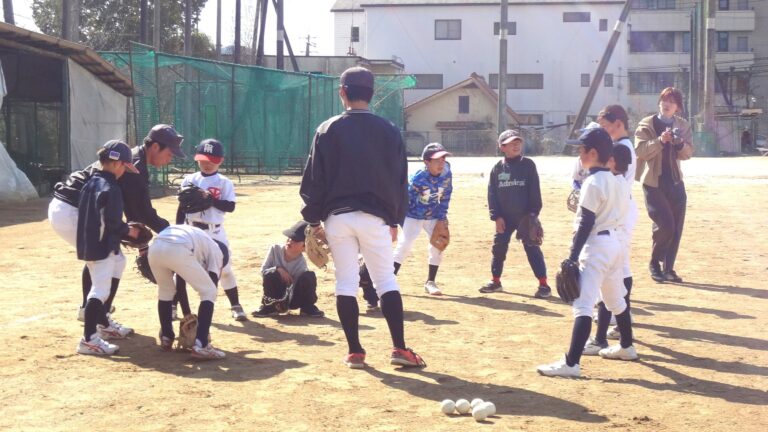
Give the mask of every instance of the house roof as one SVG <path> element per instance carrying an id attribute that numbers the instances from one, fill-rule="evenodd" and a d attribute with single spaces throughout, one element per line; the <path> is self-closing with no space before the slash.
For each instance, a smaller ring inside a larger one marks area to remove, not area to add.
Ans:
<path id="1" fill-rule="evenodd" d="M 405 107 L 406 112 L 410 111 L 417 108 L 426 103 L 452 91 L 473 85 L 480 89 L 482 93 L 492 100 L 494 104 L 498 105 L 499 101 L 498 95 L 486 82 L 484 78 L 473 72 L 470 77 L 460 82 L 413 103 Z M 519 123 L 518 115 L 507 105 L 506 110 L 507 114 Z"/>
<path id="2" fill-rule="evenodd" d="M 501 1 L 483 0 L 336 0 L 331 10 L 333 12 L 343 12 L 362 11 L 366 6 L 375 7 L 398 6 L 441 6 L 445 5 L 462 6 L 485 5 L 500 5 Z M 510 0 L 509 5 L 522 4 L 545 4 L 549 3 L 566 4 L 578 3 L 583 4 L 608 3 L 624 3 L 620 0 Z"/>
<path id="3" fill-rule="evenodd" d="M 95 76 L 118 92 L 126 96 L 133 96 L 133 88 L 131 80 L 118 71 L 114 66 L 103 59 L 92 49 L 84 45 L 24 29 L 7 23 L 0 22 L 0 46 L 38 52 L 42 51 L 47 54 L 62 58 L 70 58 Z"/>

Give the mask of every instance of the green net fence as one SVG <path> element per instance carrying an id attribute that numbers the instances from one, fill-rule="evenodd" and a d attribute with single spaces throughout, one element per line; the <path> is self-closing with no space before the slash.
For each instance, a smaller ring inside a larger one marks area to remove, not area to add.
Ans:
<path id="1" fill-rule="evenodd" d="M 135 91 L 132 113 L 135 137 L 142 138 L 155 123 L 171 123 L 186 137 L 183 146 L 185 153 L 193 155 L 195 145 L 203 139 L 213 137 L 219 139 L 225 146 L 224 171 L 239 174 L 265 174 L 276 176 L 300 172 L 306 159 L 315 129 L 324 120 L 341 112 L 342 108 L 337 94 L 338 77 L 283 71 L 186 57 L 155 52 L 151 47 L 133 43 L 129 52 L 105 52 L 100 55 L 131 77 Z M 375 92 L 371 105 L 372 112 L 388 119 L 402 129 L 404 124 L 403 111 L 403 89 L 415 86 L 415 79 L 409 75 L 376 75 Z M 172 183 L 183 173 L 197 170 L 193 157 L 185 160 L 175 160 L 174 165 L 153 175 L 153 182 Z"/>

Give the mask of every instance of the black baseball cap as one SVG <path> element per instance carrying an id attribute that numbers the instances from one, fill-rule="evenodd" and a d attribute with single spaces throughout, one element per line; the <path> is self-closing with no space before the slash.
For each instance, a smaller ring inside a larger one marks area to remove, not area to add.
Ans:
<path id="1" fill-rule="evenodd" d="M 613 151 L 613 142 L 609 134 L 603 128 L 593 128 L 585 131 L 579 138 L 581 145 L 584 146 L 584 151 L 586 152 L 592 149 L 597 150 L 599 156 L 608 155 L 605 159 L 606 161 Z"/>
<path id="2" fill-rule="evenodd" d="M 451 153 L 447 151 L 443 145 L 435 142 L 426 145 L 423 150 L 422 155 L 422 160 L 429 160 L 442 158 L 442 157 L 451 155 Z"/>
<path id="3" fill-rule="evenodd" d="M 196 148 L 196 154 L 194 158 L 195 161 L 206 160 L 216 164 L 220 164 L 224 158 L 224 154 L 223 145 L 218 140 L 210 138 L 202 141 Z"/>
<path id="4" fill-rule="evenodd" d="M 291 240 L 296 241 L 304 242 L 306 237 L 305 234 L 305 229 L 309 224 L 305 221 L 302 220 L 295 223 L 292 227 L 287 229 L 283 231 L 283 234 Z"/>
<path id="5" fill-rule="evenodd" d="M 173 125 L 163 124 L 157 124 L 149 131 L 147 138 L 153 142 L 157 142 L 165 146 L 169 147 L 174 155 L 181 158 L 185 157 L 184 153 L 181 149 L 181 145 L 183 141 L 184 137 L 176 131 Z"/>
<path id="6" fill-rule="evenodd" d="M 520 130 L 514 129 L 509 129 L 504 131 L 499 135 L 498 142 L 500 144 L 506 144 L 511 142 L 517 139 L 522 140 L 524 139 Z"/>
<path id="7" fill-rule="evenodd" d="M 352 86 L 373 89 L 374 87 L 374 77 L 371 71 L 365 68 L 357 66 L 346 69 L 342 74 L 340 78 L 340 85 L 344 87 Z"/>
<path id="8" fill-rule="evenodd" d="M 100 160 L 106 161 L 109 160 L 123 162 L 128 170 L 137 175 L 139 172 L 132 162 L 132 154 L 130 149 L 127 144 L 119 140 L 110 140 L 103 145 L 103 153 L 101 153 Z"/>

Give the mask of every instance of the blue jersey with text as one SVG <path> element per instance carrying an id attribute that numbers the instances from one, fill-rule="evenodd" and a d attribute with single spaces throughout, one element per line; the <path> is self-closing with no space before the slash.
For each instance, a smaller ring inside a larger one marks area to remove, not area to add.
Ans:
<path id="1" fill-rule="evenodd" d="M 431 175 L 427 169 L 422 169 L 416 172 L 409 180 L 408 190 L 409 198 L 409 204 L 408 211 L 406 216 L 413 219 L 428 220 L 432 219 L 443 220 L 447 219 L 447 213 L 452 192 L 452 176 L 450 167 L 447 163 L 442 173 L 438 176 Z"/>

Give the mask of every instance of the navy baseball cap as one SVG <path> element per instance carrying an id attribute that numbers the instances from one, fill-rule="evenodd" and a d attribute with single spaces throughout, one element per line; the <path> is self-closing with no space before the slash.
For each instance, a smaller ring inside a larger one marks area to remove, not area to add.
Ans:
<path id="1" fill-rule="evenodd" d="M 585 152 L 595 148 L 600 155 L 606 154 L 611 155 L 613 150 L 613 142 L 609 134 L 603 128 L 594 128 L 588 129 L 579 137 L 580 144 L 584 146 L 584 150 Z"/>
<path id="2" fill-rule="evenodd" d="M 345 87 L 352 86 L 373 89 L 374 87 L 374 77 L 371 71 L 365 68 L 357 66 L 359 67 L 352 67 L 345 70 L 340 77 L 340 85 Z"/>
<path id="3" fill-rule="evenodd" d="M 305 234 L 305 230 L 308 225 L 308 223 L 302 220 L 295 223 L 292 227 L 287 229 L 283 231 L 283 234 L 290 239 L 294 241 L 299 241 L 304 242 L 306 237 Z"/>
<path id="4" fill-rule="evenodd" d="M 153 142 L 157 142 L 165 146 L 169 147 L 174 155 L 181 158 L 187 157 L 181 149 L 181 145 L 183 141 L 184 137 L 176 131 L 173 125 L 163 124 L 157 124 L 149 131 L 147 138 Z"/>
<path id="5" fill-rule="evenodd" d="M 110 140 L 103 145 L 104 152 L 100 155 L 100 161 L 105 161 L 110 160 L 123 162 L 128 170 L 133 173 L 138 174 L 139 172 L 132 162 L 132 156 L 131 151 L 127 144 L 119 140 Z"/>
<path id="6" fill-rule="evenodd" d="M 224 153 L 223 146 L 217 139 L 204 139 L 196 148 L 196 154 L 194 158 L 195 161 L 206 160 L 216 164 L 220 164 L 224 158 Z"/>
<path id="7" fill-rule="evenodd" d="M 442 158 L 442 157 L 451 155 L 451 153 L 446 150 L 442 144 L 434 142 L 426 145 L 423 150 L 422 155 L 422 160 L 429 160 Z"/>
<path id="8" fill-rule="evenodd" d="M 499 136 L 498 141 L 499 144 L 506 144 L 518 139 L 522 141 L 523 137 L 521 131 L 514 129 L 504 130 Z"/>

